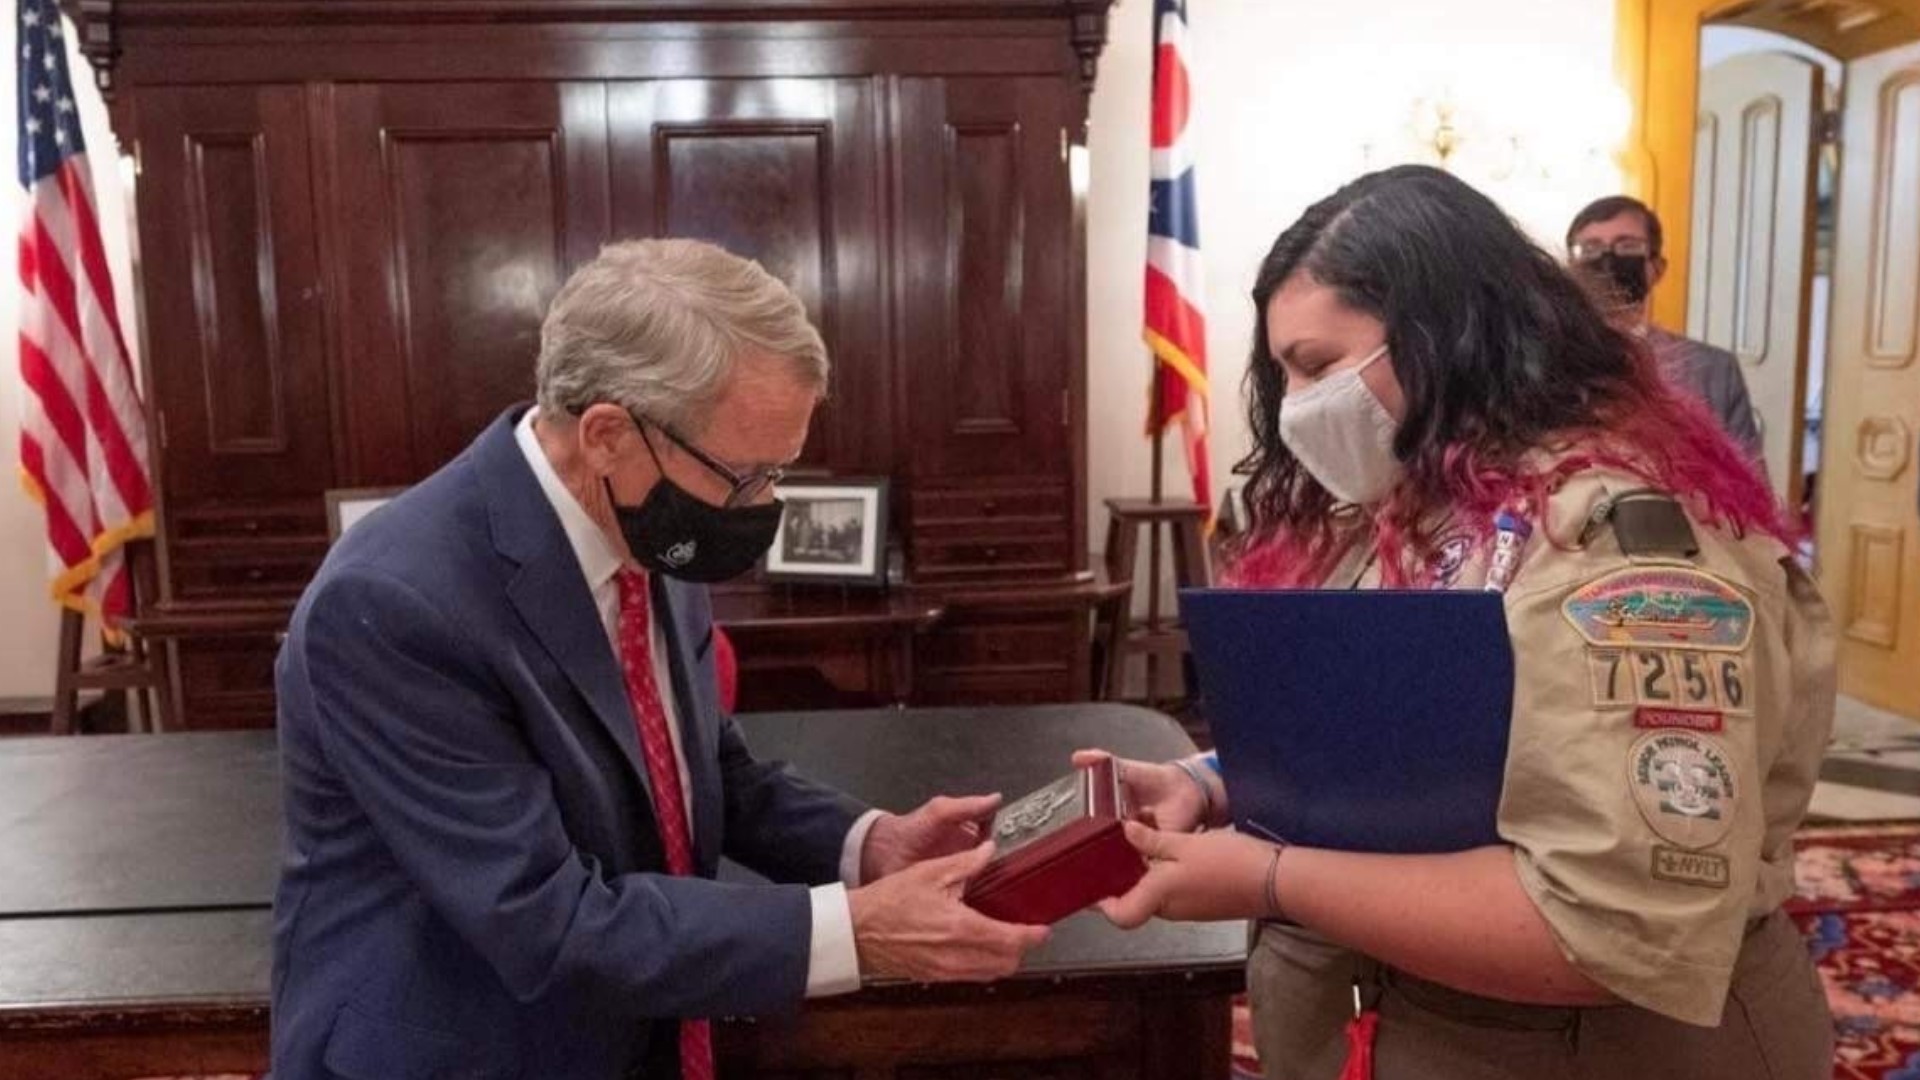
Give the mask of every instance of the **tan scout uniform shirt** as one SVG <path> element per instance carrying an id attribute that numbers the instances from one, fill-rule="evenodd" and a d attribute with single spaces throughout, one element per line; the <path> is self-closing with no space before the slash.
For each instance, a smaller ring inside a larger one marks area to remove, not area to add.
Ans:
<path id="1" fill-rule="evenodd" d="M 1515 849 L 1517 873 L 1571 964 L 1625 1001 L 1694 1025 L 1717 1026 L 1748 922 L 1777 908 L 1792 891 L 1792 835 L 1808 804 L 1831 726 L 1835 691 L 1833 630 L 1820 594 L 1778 541 L 1764 535 L 1738 538 L 1693 520 L 1698 556 L 1630 560 L 1608 524 L 1588 525 L 1613 496 L 1646 488 L 1634 477 L 1592 470 L 1569 479 L 1534 528 L 1504 599 L 1516 663 L 1515 702 L 1498 830 Z M 1487 579 L 1487 554 L 1443 535 L 1437 586 L 1480 589 Z M 1329 585 L 1378 586 L 1378 569 L 1362 554 L 1337 571 Z"/>

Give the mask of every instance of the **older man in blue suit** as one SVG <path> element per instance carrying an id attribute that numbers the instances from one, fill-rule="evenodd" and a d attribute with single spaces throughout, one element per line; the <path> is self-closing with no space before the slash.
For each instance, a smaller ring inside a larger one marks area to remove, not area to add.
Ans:
<path id="1" fill-rule="evenodd" d="M 798 455 L 827 379 L 826 351 L 794 295 L 756 265 L 694 241 L 647 241 L 612 245 L 561 288 L 543 325 L 535 407 L 509 410 L 449 465 L 353 528 L 335 549 L 298 607 L 277 669 L 287 831 L 275 917 L 272 1068 L 279 1079 L 712 1077 L 709 1017 L 793 1009 L 803 998 L 857 989 L 863 975 L 980 980 L 1009 974 L 1045 931 L 990 921 L 960 904 L 961 886 L 992 854 L 978 834 L 996 799 L 939 799 L 906 816 L 882 815 L 754 757 L 716 701 L 706 583 L 744 572 L 770 544 L 780 513 L 771 485 Z M 713 880 L 723 854 L 780 884 L 743 886 Z"/>

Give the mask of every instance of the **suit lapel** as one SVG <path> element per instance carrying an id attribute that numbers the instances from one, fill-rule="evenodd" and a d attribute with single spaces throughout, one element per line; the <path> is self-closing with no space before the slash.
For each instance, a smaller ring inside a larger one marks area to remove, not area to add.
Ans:
<path id="1" fill-rule="evenodd" d="M 488 482 L 490 518 L 497 550 L 518 568 L 508 587 L 509 597 L 529 629 L 588 704 L 598 722 L 620 750 L 629 771 L 646 790 L 651 807 L 651 787 L 640 754 L 638 734 L 617 658 L 609 643 L 598 610 L 567 536 L 515 438 L 514 428 L 527 406 L 511 408 L 475 444 L 480 466 Z"/>
<path id="2" fill-rule="evenodd" d="M 535 560 L 524 565 L 509 587 L 509 595 L 524 621 L 576 689 L 584 696 L 597 719 L 621 750 L 627 765 L 652 797 L 650 784 L 640 753 L 638 734 L 619 664 L 606 637 L 598 609 L 567 548 L 564 559 Z"/>

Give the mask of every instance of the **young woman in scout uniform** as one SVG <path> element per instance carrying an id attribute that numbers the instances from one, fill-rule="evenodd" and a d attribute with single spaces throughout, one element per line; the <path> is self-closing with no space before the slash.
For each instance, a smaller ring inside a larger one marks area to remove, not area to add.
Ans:
<path id="1" fill-rule="evenodd" d="M 1778 907 L 1792 890 L 1792 834 L 1804 814 L 1830 727 L 1834 691 L 1832 627 L 1819 594 L 1790 557 L 1789 533 L 1765 484 L 1698 407 L 1668 393 L 1640 347 L 1608 327 L 1573 281 L 1483 196 L 1439 170 L 1411 166 L 1365 176 L 1312 208 L 1275 242 L 1252 293 L 1259 313 L 1248 381 L 1254 448 L 1245 463 L 1252 524 L 1227 577 L 1247 587 L 1494 589 L 1503 593 L 1517 663 L 1513 722 L 1496 847 L 1436 856 L 1358 854 L 1275 845 L 1219 828 L 1231 820 L 1224 790 L 1208 760 L 1121 764 L 1126 785 L 1147 823 L 1128 826 L 1151 869 L 1135 890 L 1103 905 L 1112 921 L 1262 919 L 1249 971 L 1259 1048 L 1270 1080 L 1547 1077 L 1813 1080 L 1830 1074 L 1830 1016 L 1799 936 Z"/>

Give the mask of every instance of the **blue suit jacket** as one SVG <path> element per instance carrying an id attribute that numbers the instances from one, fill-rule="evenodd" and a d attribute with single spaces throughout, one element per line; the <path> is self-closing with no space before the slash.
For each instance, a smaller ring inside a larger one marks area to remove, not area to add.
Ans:
<path id="1" fill-rule="evenodd" d="M 277 1080 L 671 1076 L 678 1070 L 674 1020 L 792 1009 L 804 996 L 812 930 L 808 885 L 836 881 L 842 844 L 861 807 L 753 757 L 718 702 L 709 652 L 713 631 L 705 590 L 654 576 L 655 615 L 663 623 L 688 768 L 699 879 L 668 877 L 622 674 L 571 546 L 514 437 L 515 408 L 449 465 L 354 527 L 336 547 L 298 605 L 277 670 L 285 823 L 282 875 L 275 906 L 272 1066 Z M 785 885 L 738 886 L 711 881 L 723 853 Z"/>

